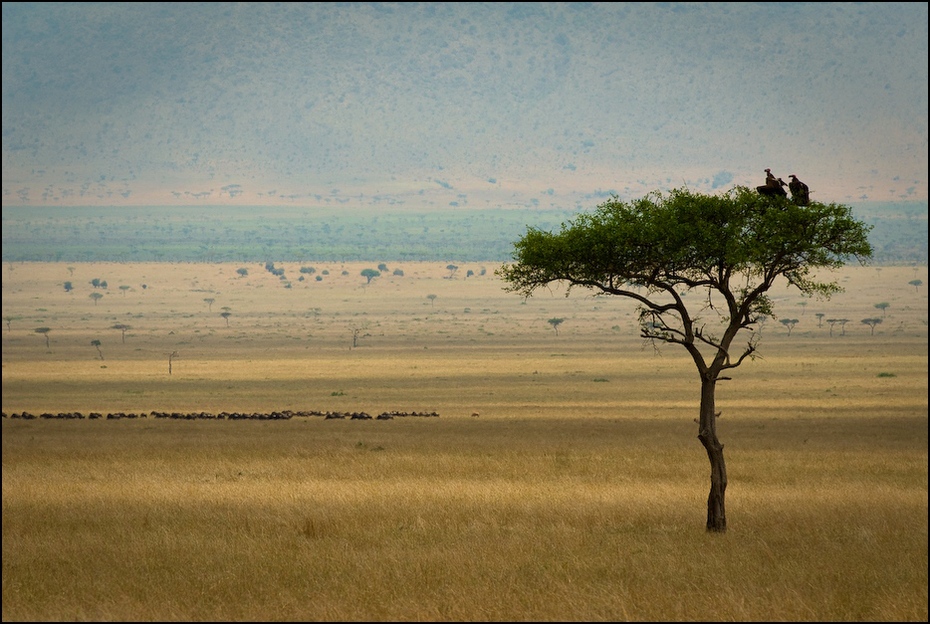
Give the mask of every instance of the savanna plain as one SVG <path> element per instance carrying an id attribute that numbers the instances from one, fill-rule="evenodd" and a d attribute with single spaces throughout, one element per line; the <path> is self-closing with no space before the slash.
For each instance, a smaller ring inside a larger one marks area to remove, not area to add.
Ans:
<path id="1" fill-rule="evenodd" d="M 927 266 L 848 266 L 832 275 L 846 290 L 827 301 L 803 298 L 782 285 L 772 292 L 777 316 L 761 324 L 758 357 L 744 363 L 717 389 L 718 435 L 726 447 L 728 532 L 710 535 L 704 531 L 709 475 L 707 456 L 696 436 L 700 385 L 694 365 L 683 349 L 642 343 L 632 302 L 554 288 L 528 299 L 504 291 L 493 264 L 400 263 L 381 267 L 370 263 L 9 263 L 2 267 L 2 620 L 27 620 L 345 620 L 362 621 L 691 620 L 926 621 L 928 616 Z M 190 419 L 155 417 L 156 412 L 201 415 Z M 324 417 L 328 413 L 372 415 L 372 419 Z"/>

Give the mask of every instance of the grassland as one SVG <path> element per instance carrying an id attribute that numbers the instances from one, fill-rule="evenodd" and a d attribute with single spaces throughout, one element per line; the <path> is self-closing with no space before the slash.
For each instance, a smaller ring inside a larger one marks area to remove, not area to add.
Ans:
<path id="1" fill-rule="evenodd" d="M 774 318 L 762 328 L 761 358 L 746 363 L 718 391 L 721 441 L 728 447 L 730 531 L 721 537 L 703 533 L 708 461 L 696 437 L 698 382 L 685 354 L 640 343 L 630 303 L 555 290 L 525 301 L 503 292 L 491 265 L 399 264 L 368 284 L 360 272 L 371 263 L 310 263 L 281 265 L 283 278 L 258 264 L 13 263 L 3 267 L 3 412 L 295 411 L 437 411 L 441 417 L 359 421 L 301 417 L 284 421 L 3 419 L 3 620 L 893 620 L 927 620 L 927 267 L 849 267 L 836 275 L 847 291 L 826 302 L 802 299 L 785 288 L 773 292 L 779 317 L 799 319 L 791 332 Z M 883 317 L 873 334 L 861 318 Z M 94 278 L 108 281 L 106 292 L 89 285 Z M 556 335 L 551 318 L 564 318 Z"/>

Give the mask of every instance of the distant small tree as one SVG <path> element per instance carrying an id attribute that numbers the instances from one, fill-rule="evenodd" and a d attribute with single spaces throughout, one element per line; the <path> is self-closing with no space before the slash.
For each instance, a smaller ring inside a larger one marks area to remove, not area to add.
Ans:
<path id="1" fill-rule="evenodd" d="M 40 327 L 33 330 L 39 334 L 44 335 L 46 342 L 47 349 L 51 349 L 50 348 L 49 334 L 52 328 L 46 327 Z"/>
<path id="2" fill-rule="evenodd" d="M 781 319 L 779 322 L 785 326 L 788 330 L 788 334 L 790 337 L 792 329 L 799 322 L 798 319 Z"/>
<path id="3" fill-rule="evenodd" d="M 179 357 L 179 351 L 174 351 L 168 355 L 168 371 L 170 376 L 172 373 L 172 366 L 173 360 Z"/>
<path id="4" fill-rule="evenodd" d="M 108 284 L 106 280 L 102 280 L 100 283 L 100 288 L 105 290 L 108 289 Z"/>
<path id="5" fill-rule="evenodd" d="M 919 287 L 923 284 L 922 280 L 918 279 L 915 279 L 908 282 L 911 285 L 915 287 L 915 291 L 919 292 Z"/>
<path id="6" fill-rule="evenodd" d="M 838 322 L 842 328 L 841 335 L 845 335 L 845 326 L 849 321 L 849 319 L 843 318 L 839 319 L 838 318 Z"/>
<path id="7" fill-rule="evenodd" d="M 248 269 L 246 268 L 238 268 L 236 272 L 240 277 L 244 277 L 248 275 Z"/>
<path id="8" fill-rule="evenodd" d="M 469 269 L 466 274 L 466 278 L 474 276 L 475 274 L 473 270 Z"/>
<path id="9" fill-rule="evenodd" d="M 104 360 L 104 357 L 100 348 L 102 344 L 100 340 L 91 340 L 91 345 L 95 347 L 96 348 L 98 353 L 101 360 Z"/>
<path id="10" fill-rule="evenodd" d="M 870 326 L 870 335 L 874 335 L 875 327 L 883 322 L 883 318 L 865 318 L 867 319 L 862 319 L 862 323 Z"/>
<path id="11" fill-rule="evenodd" d="M 70 293 L 73 289 L 73 285 L 71 281 L 65 281 L 63 286 L 65 291 Z"/>
<path id="12" fill-rule="evenodd" d="M 215 298 L 209 297 L 202 300 L 206 303 L 207 303 L 208 307 L 208 311 L 212 311 L 212 305 L 215 301 Z"/>
<path id="13" fill-rule="evenodd" d="M 121 335 L 122 343 L 125 343 L 125 334 L 127 330 L 131 329 L 130 325 L 118 323 L 111 326 L 111 329 L 113 329 L 121 331 Z"/>
<path id="14" fill-rule="evenodd" d="M 101 293 L 97 292 L 92 292 L 89 296 L 94 302 L 94 303 L 96 307 L 98 301 L 104 297 L 105 296 Z"/>
<path id="15" fill-rule="evenodd" d="M 458 266 L 453 264 L 448 264 L 450 265 L 447 265 L 446 269 L 450 271 L 450 274 L 446 277 L 450 279 L 452 278 L 459 267 Z"/>
<path id="16" fill-rule="evenodd" d="M 101 281 L 99 278 L 93 278 L 90 282 L 90 283 L 95 289 L 100 287 Z"/>
<path id="17" fill-rule="evenodd" d="M 387 273 L 388 269 L 387 265 L 384 263 L 380 263 L 378 266 L 378 270 L 382 272 L 383 273 Z"/>
<path id="18" fill-rule="evenodd" d="M 392 274 L 395 276 L 399 276 L 402 277 L 404 276 L 404 272 L 403 270 L 398 268 L 399 269 L 395 269 Z"/>
<path id="19" fill-rule="evenodd" d="M 352 347 L 355 348 L 358 346 L 358 342 L 360 338 L 369 336 L 372 334 L 368 333 L 361 335 L 362 328 L 354 328 L 353 330 Z"/>
<path id="20" fill-rule="evenodd" d="M 220 314 L 220 316 L 224 318 L 226 322 L 226 327 L 229 327 L 229 317 L 231 316 L 231 312 L 225 311 Z"/>
<path id="21" fill-rule="evenodd" d="M 381 275 L 381 274 L 377 269 L 366 268 L 360 272 L 362 276 L 367 278 L 366 284 L 370 284 L 373 279 Z"/>
<path id="22" fill-rule="evenodd" d="M 830 335 L 832 338 L 833 334 L 833 329 L 835 325 L 839 322 L 839 319 L 835 318 L 829 318 L 831 319 L 826 319 L 826 321 L 830 327 Z"/>
<path id="23" fill-rule="evenodd" d="M 818 328 L 821 328 L 822 326 L 823 319 L 825 315 L 824 313 L 816 313 L 815 317 L 816 316 L 818 320 Z"/>
<path id="24" fill-rule="evenodd" d="M 550 318 L 547 322 L 552 326 L 555 331 L 556 335 L 559 335 L 558 327 L 564 322 L 564 318 L 553 317 L 555 318 Z"/>
<path id="25" fill-rule="evenodd" d="M 430 294 L 425 297 L 431 302 L 431 306 L 434 306 L 434 302 L 437 297 L 438 296 L 434 294 Z"/>
<path id="26" fill-rule="evenodd" d="M 125 294 L 131 287 L 128 285 L 120 285 L 119 288 L 120 292 L 121 290 L 123 292 L 121 294 L 125 295 Z"/>
<path id="27" fill-rule="evenodd" d="M 883 314 L 883 319 L 886 315 L 886 310 L 890 307 L 890 303 L 886 302 L 880 302 L 882 303 L 875 304 L 874 307 L 881 310 Z"/>
<path id="28" fill-rule="evenodd" d="M 70 274 L 68 275 L 73 277 L 73 273 L 75 269 L 75 267 L 73 266 L 68 266 L 67 269 L 69 273 Z"/>

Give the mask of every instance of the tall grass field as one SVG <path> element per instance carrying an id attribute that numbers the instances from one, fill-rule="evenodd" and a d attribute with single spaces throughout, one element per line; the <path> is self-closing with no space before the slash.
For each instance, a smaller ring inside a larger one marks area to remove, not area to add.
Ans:
<path id="1" fill-rule="evenodd" d="M 802 298 L 786 287 L 773 291 L 776 315 L 760 327 L 759 358 L 745 362 L 718 388 L 719 434 L 728 461 L 727 533 L 704 532 L 710 465 L 696 434 L 700 383 L 685 351 L 642 343 L 631 302 L 554 289 L 526 300 L 504 292 L 491 264 L 408 263 L 389 266 L 369 282 L 361 273 L 376 263 L 279 264 L 283 276 L 255 263 L 13 263 L 2 266 L 2 617 L 3 621 L 470 620 L 926 621 L 928 616 L 927 267 L 846 267 L 833 276 L 846 290 L 827 301 Z"/>

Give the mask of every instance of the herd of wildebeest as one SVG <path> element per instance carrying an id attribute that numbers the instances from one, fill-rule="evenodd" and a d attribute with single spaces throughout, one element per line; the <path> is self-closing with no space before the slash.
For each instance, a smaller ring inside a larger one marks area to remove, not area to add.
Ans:
<path id="1" fill-rule="evenodd" d="M 265 413 L 223 412 L 215 414 L 207 412 L 196 412 L 190 413 L 172 412 L 128 413 L 120 412 L 104 414 L 97 412 L 91 412 L 86 415 L 80 412 L 66 412 L 33 414 L 28 412 L 10 413 L 2 412 L 2 418 L 23 419 L 104 419 L 108 420 L 150 418 L 189 420 L 286 420 L 296 417 L 321 417 L 325 419 L 388 420 L 397 417 L 439 417 L 437 412 L 407 412 L 395 411 L 383 412 L 374 417 L 365 412 L 299 411 L 284 410 Z"/>

